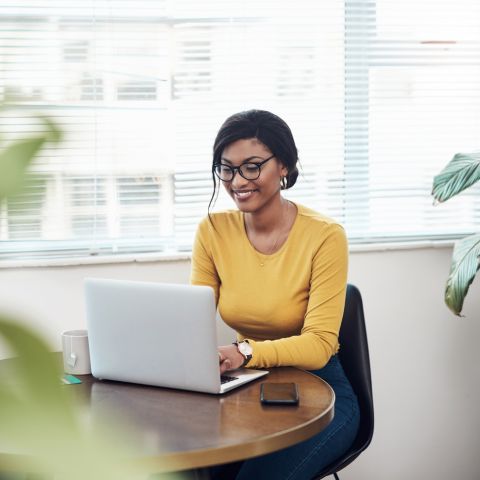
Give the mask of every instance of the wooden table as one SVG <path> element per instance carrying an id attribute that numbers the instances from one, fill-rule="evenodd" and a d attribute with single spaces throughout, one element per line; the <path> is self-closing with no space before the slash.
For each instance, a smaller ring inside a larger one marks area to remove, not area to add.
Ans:
<path id="1" fill-rule="evenodd" d="M 310 373 L 290 367 L 272 368 L 269 375 L 223 395 L 215 395 L 108 381 L 98 381 L 90 375 L 80 376 L 81 384 L 64 386 L 72 392 L 77 403 L 92 424 L 100 426 L 107 425 L 113 420 L 116 426 L 125 427 L 128 432 L 129 443 L 135 446 L 134 463 L 151 472 L 177 471 L 200 468 L 249 458 L 269 453 L 300 442 L 323 430 L 333 418 L 334 408 L 334 392 L 327 383 Z M 264 406 L 259 402 L 261 382 L 296 382 L 299 390 L 300 401 L 298 406 Z M 6 460 L 5 453 L 0 454 Z"/>
<path id="2" fill-rule="evenodd" d="M 307 439 L 324 429 L 333 418 L 334 406 L 334 392 L 327 383 L 310 373 L 293 368 L 282 367 L 271 370 L 268 376 L 220 396 L 114 382 L 98 381 L 90 376 L 83 377 L 85 383 L 69 387 L 77 389 L 79 395 L 89 398 L 90 414 L 98 419 L 107 414 L 115 420 L 122 419 L 135 437 L 134 442 L 142 452 L 138 462 L 154 471 L 194 469 L 249 458 L 275 451 Z M 299 389 L 300 401 L 298 406 L 265 406 L 260 403 L 260 383 L 267 382 L 296 382 Z"/>

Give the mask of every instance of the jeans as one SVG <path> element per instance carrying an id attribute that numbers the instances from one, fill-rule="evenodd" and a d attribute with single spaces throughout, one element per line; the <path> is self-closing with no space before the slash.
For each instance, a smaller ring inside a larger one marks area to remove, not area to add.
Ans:
<path id="1" fill-rule="evenodd" d="M 324 368 L 310 372 L 326 381 L 333 388 L 336 397 L 334 418 L 331 422 L 323 431 L 311 438 L 298 444 L 270 454 L 247 460 L 241 463 L 212 469 L 213 477 L 221 479 L 234 478 L 241 480 L 261 479 L 266 480 L 310 480 L 318 472 L 341 456 L 352 444 L 358 431 L 360 418 L 357 398 L 344 372 L 337 355 L 334 355 Z M 232 477 L 232 469 L 237 475 Z"/>

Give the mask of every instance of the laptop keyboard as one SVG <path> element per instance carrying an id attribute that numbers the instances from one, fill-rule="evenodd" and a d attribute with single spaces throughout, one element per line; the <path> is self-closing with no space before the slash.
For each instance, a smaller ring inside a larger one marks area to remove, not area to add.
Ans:
<path id="1" fill-rule="evenodd" d="M 221 384 L 224 384 L 234 380 L 236 380 L 239 378 L 237 377 L 228 376 L 224 375 L 221 375 Z"/>

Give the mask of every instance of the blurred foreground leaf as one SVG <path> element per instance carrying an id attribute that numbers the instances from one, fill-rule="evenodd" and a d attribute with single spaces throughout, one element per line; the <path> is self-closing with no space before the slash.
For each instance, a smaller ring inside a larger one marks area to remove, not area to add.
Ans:
<path id="1" fill-rule="evenodd" d="M 127 443 L 123 441 L 128 433 L 112 427 L 106 432 L 88 425 L 79 406 L 75 406 L 70 396 L 70 392 L 61 382 L 62 373 L 47 345 L 39 336 L 20 324 L 0 316 L 0 335 L 6 342 L 15 358 L 7 361 L 9 367 L 0 369 L 0 458 L 15 457 L 21 459 L 24 473 L 44 474 L 56 480 L 146 480 L 148 473 L 132 466 L 133 452 L 125 447 Z M 23 189 L 28 178 L 35 185 L 39 184 L 34 175 L 26 173 L 45 142 L 60 142 L 62 135 L 61 129 L 48 117 L 38 116 L 44 124 L 44 132 L 34 137 L 15 141 L 5 146 L 0 144 L 0 201 L 7 199 L 15 204 L 17 209 L 21 208 Z M 155 479 L 181 479 L 184 475 L 176 474 L 155 475 Z M 0 480 L 3 475 L 6 466 L 0 464 Z M 0 104 L 0 111 L 7 107 Z M 18 471 L 17 463 L 13 468 Z"/>
<path id="2" fill-rule="evenodd" d="M 40 135 L 15 141 L 5 146 L 0 145 L 0 199 L 7 197 L 19 192 L 23 185 L 26 171 L 34 159 L 46 142 L 52 142 L 56 143 L 60 141 L 62 136 L 61 129 L 51 120 L 45 117 L 39 117 L 43 123 L 45 131 Z"/>
<path id="3" fill-rule="evenodd" d="M 13 352 L 19 356 L 9 361 L 12 368 L 2 369 L 0 385 L 0 453 L 15 453 L 25 456 L 25 471 L 50 475 L 54 475 L 55 480 L 126 480 L 147 479 L 147 472 L 138 468 L 134 469 L 130 461 L 133 456 L 124 446 L 120 446 L 119 432 L 112 427 L 109 433 L 91 429 L 87 422 L 82 422 L 81 410 L 75 407 L 70 397 L 68 388 L 60 383 L 62 373 L 47 345 L 38 336 L 16 322 L 0 318 L 0 332 Z M 154 477 L 164 479 L 179 479 L 180 475 L 167 474 Z"/>

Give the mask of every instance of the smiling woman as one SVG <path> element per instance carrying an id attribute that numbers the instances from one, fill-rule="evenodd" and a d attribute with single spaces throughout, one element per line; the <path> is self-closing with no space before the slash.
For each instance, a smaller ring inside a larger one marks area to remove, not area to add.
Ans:
<path id="1" fill-rule="evenodd" d="M 293 447 L 237 465 L 236 479 L 258 478 L 267 479 L 309 479 L 348 449 L 356 434 L 359 420 L 358 403 L 336 354 L 339 348 L 338 337 L 345 299 L 348 257 L 346 237 L 343 228 L 333 220 L 308 208 L 284 198 L 280 191 L 294 186 L 298 173 L 297 166 L 298 156 L 294 139 L 289 127 L 281 118 L 267 111 L 251 110 L 230 116 L 219 130 L 214 145 L 212 172 L 215 187 L 212 202 L 218 189 L 217 178 L 234 201 L 238 209 L 209 214 L 199 225 L 193 250 L 191 280 L 193 284 L 212 286 L 214 290 L 219 311 L 224 321 L 237 331 L 238 342 L 219 347 L 220 371 L 225 372 L 243 366 L 265 368 L 281 366 L 293 366 L 309 370 L 330 383 L 336 394 L 335 418 L 323 432 Z M 214 475 L 225 480 L 229 474 L 221 467 Z"/>

